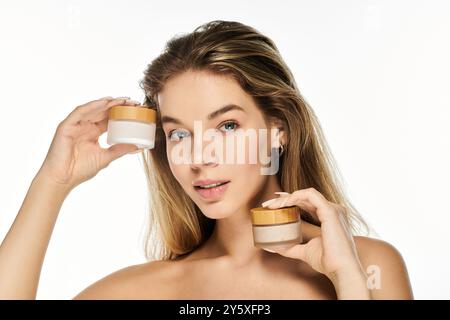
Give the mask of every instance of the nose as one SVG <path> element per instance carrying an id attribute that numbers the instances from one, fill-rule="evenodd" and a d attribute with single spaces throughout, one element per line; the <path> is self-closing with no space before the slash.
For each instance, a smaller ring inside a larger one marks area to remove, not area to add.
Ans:
<path id="1" fill-rule="evenodd" d="M 210 154 L 211 152 L 205 152 L 205 145 L 203 145 L 201 150 L 199 149 L 197 150 L 196 151 L 194 147 L 192 151 L 192 156 L 190 165 L 192 170 L 197 170 L 203 167 L 217 167 L 219 164 L 217 157 L 215 155 L 215 151 Z"/>
<path id="2" fill-rule="evenodd" d="M 216 167 L 219 165 L 215 162 L 203 162 L 201 163 L 193 163 L 190 165 L 192 170 L 198 170 L 203 167 Z"/>
<path id="3" fill-rule="evenodd" d="M 190 165 L 191 169 L 196 170 L 198 170 L 203 167 L 212 167 L 210 168 L 216 167 L 218 166 L 218 162 L 214 159 L 208 158 L 210 159 L 201 159 L 201 161 L 197 162 L 196 163 L 193 159 Z"/>

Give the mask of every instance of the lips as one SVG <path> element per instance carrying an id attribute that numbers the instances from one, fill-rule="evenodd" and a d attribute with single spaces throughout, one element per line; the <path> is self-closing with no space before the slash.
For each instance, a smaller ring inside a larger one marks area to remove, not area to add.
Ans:
<path id="1" fill-rule="evenodd" d="M 208 179 L 204 180 L 199 180 L 194 182 L 193 184 L 194 188 L 204 188 L 213 187 L 229 182 L 228 180 L 213 180 Z"/>
<path id="2" fill-rule="evenodd" d="M 205 199 L 210 200 L 218 199 L 224 194 L 228 187 L 230 181 L 224 180 L 203 180 L 194 182 L 194 188 L 201 197 Z"/>

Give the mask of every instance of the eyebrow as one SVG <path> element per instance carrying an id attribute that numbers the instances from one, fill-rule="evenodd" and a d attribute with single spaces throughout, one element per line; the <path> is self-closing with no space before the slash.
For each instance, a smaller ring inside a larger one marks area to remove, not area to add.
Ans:
<path id="1" fill-rule="evenodd" d="M 234 110 L 239 110 L 243 112 L 245 112 L 245 110 L 241 107 L 235 104 L 228 104 L 214 111 L 207 116 L 208 120 L 211 120 L 227 112 Z M 170 123 L 181 124 L 183 123 L 179 120 L 175 118 L 168 116 L 163 116 L 161 119 L 162 124 L 172 122 Z"/>

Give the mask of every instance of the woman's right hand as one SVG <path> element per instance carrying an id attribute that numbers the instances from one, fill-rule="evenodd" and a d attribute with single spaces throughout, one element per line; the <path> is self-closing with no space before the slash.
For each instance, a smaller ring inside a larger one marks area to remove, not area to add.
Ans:
<path id="1" fill-rule="evenodd" d="M 106 148 L 100 147 L 98 140 L 99 136 L 107 130 L 109 108 L 118 105 L 139 105 L 140 103 L 136 101 L 130 100 L 126 97 L 115 98 L 109 97 L 104 97 L 76 107 L 58 126 L 47 154 L 38 174 L 44 176 L 69 191 L 81 183 L 88 180 L 93 177 L 102 169 L 108 166 L 110 162 L 128 153 L 138 150 L 137 146 L 130 144 L 116 144 Z"/>

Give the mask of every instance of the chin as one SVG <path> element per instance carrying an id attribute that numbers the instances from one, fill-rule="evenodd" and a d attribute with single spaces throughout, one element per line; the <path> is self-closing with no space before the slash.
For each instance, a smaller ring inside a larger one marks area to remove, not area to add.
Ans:
<path id="1" fill-rule="evenodd" d="M 226 218 L 233 215 L 232 214 L 238 209 L 236 207 L 228 204 L 225 201 L 221 200 L 223 201 L 219 201 L 208 203 L 200 201 L 197 205 L 205 216 L 211 219 L 221 219 Z"/>

